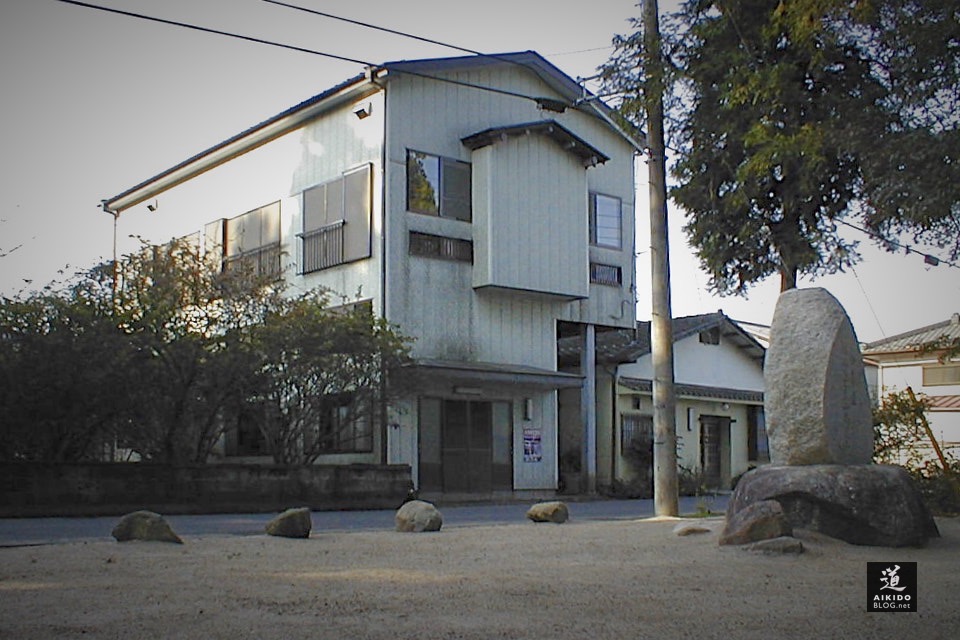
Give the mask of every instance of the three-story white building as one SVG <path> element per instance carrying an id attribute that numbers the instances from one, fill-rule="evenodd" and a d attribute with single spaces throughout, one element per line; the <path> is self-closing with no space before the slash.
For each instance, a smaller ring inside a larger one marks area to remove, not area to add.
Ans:
<path id="1" fill-rule="evenodd" d="M 286 278 L 296 291 L 325 286 L 352 302 L 366 303 L 413 339 L 417 390 L 389 409 L 387 424 L 350 426 L 363 432 L 320 460 L 329 463 L 409 463 L 420 492 L 454 494 L 551 493 L 558 484 L 558 389 L 579 389 L 580 406 L 576 428 L 582 430 L 588 481 L 596 450 L 595 334 L 598 328 L 633 328 L 636 293 L 635 270 L 634 159 L 642 143 L 615 123 L 609 109 L 537 53 L 527 52 L 388 63 L 374 68 L 265 121 L 104 202 L 104 210 L 116 214 L 151 202 L 203 226 L 204 246 L 221 252 L 225 265 L 240 259 Z M 584 355 L 577 373 L 557 371 L 557 340 L 561 336 L 580 335 Z M 227 450 L 235 454 L 256 453 L 239 438 Z M 183 235 L 192 229 L 171 229 L 171 235 Z"/>

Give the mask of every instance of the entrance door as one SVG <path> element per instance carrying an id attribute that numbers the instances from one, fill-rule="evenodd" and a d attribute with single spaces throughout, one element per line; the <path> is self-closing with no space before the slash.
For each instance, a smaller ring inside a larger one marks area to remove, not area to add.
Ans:
<path id="1" fill-rule="evenodd" d="M 729 440 L 730 418 L 719 416 L 700 416 L 700 462 L 704 477 L 704 483 L 709 488 L 718 488 L 722 486 L 724 471 L 724 442 Z"/>
<path id="2" fill-rule="evenodd" d="M 465 400 L 422 399 L 420 416 L 420 488 L 425 491 L 440 491 L 452 493 L 488 493 L 495 489 L 512 489 L 512 429 L 509 403 Z"/>
<path id="3" fill-rule="evenodd" d="M 489 492 L 492 488 L 492 428 L 490 403 L 484 402 L 453 400 L 445 400 L 444 405 L 444 418 L 442 428 L 442 457 L 444 490 L 448 492 Z"/>

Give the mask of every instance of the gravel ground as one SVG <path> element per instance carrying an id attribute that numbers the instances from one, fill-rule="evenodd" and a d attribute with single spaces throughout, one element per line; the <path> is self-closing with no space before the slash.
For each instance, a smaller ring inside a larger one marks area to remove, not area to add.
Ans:
<path id="1" fill-rule="evenodd" d="M 676 521 L 644 520 L 448 527 L 437 533 L 403 534 L 390 531 L 314 532 L 308 540 L 293 540 L 264 536 L 185 536 L 185 544 L 98 541 L 0 549 L 0 638 L 381 638 L 393 640 L 409 638 L 725 638 L 954 638 L 960 628 L 960 519 L 937 520 L 942 536 L 923 549 L 861 548 L 821 536 L 799 532 L 807 551 L 801 555 L 764 555 L 716 545 L 722 520 L 705 519 L 712 532 L 681 537 L 673 532 Z M 918 613 L 867 613 L 866 562 L 918 562 Z"/>

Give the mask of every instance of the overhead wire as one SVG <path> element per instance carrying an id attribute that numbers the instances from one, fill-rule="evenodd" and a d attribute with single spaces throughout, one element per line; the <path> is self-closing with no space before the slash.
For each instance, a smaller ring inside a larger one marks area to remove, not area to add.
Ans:
<path id="1" fill-rule="evenodd" d="M 376 66 L 366 61 L 298 46 L 280 43 L 273 41 L 183 22 L 94 4 L 75 0 L 56 0 L 62 3 L 83 7 L 154 22 L 233 38 L 265 45 L 321 56 L 346 62 L 368 66 Z"/>
<path id="2" fill-rule="evenodd" d="M 931 254 L 917 250 L 912 247 L 884 237 L 878 233 L 843 220 L 835 220 L 839 223 L 904 251 L 909 254 L 912 253 L 923 257 L 926 264 L 933 266 L 937 266 L 941 264 L 960 269 L 960 265 L 940 258 Z"/>
<path id="3" fill-rule="evenodd" d="M 203 26 L 90 3 L 77 0 L 56 0 L 59 2 L 149 21 L 232 38 L 324 57 L 360 65 L 369 68 L 378 68 L 382 65 L 368 61 L 303 47 L 281 43 L 274 41 Z M 403 74 L 508 96 L 535 102 L 541 109 L 561 112 L 568 108 L 578 108 L 579 105 L 562 100 L 540 96 L 535 96 L 493 87 L 403 69 L 395 71 Z M 476 55 L 481 55 L 524 66 L 522 63 L 499 56 L 477 52 Z M 460 49 L 473 53 L 471 49 Z M 294 5 L 284 5 L 299 8 Z M 384 28 L 365 25 L 375 28 Z"/>

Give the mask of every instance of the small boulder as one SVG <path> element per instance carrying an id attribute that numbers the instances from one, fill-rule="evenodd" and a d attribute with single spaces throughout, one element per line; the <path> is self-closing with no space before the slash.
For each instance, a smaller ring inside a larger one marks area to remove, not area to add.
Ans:
<path id="1" fill-rule="evenodd" d="M 805 550 L 803 544 L 799 539 L 788 536 L 782 536 L 776 538 L 758 541 L 744 547 L 745 550 L 752 552 L 770 555 L 786 555 L 790 554 L 797 555 L 802 554 Z"/>
<path id="2" fill-rule="evenodd" d="M 719 541 L 719 545 L 742 545 L 775 538 L 792 535 L 792 528 L 787 520 L 782 506 L 776 500 L 766 500 L 753 503 L 741 510 L 729 515 Z"/>
<path id="3" fill-rule="evenodd" d="M 438 509 L 431 503 L 417 499 L 404 503 L 397 511 L 395 517 L 396 530 L 400 532 L 425 532 L 440 531 L 443 521 L 442 516 Z"/>
<path id="4" fill-rule="evenodd" d="M 683 537 L 692 535 L 713 533 L 713 529 L 699 522 L 682 522 L 673 527 L 673 533 L 678 536 Z"/>
<path id="5" fill-rule="evenodd" d="M 135 540 L 168 542 L 182 544 L 183 542 L 161 515 L 147 510 L 143 510 L 130 513 L 122 517 L 112 530 L 112 536 L 119 542 L 123 542 Z"/>
<path id="6" fill-rule="evenodd" d="M 566 522 L 569 517 L 569 511 L 567 505 L 561 501 L 540 502 L 530 507 L 526 513 L 526 517 L 536 523 L 541 522 L 551 522 L 559 524 Z"/>
<path id="7" fill-rule="evenodd" d="M 308 538 L 311 532 L 312 526 L 311 514 L 310 509 L 306 507 L 288 509 L 276 516 L 266 525 L 265 530 L 268 535 L 280 537 L 293 538 Z"/>

